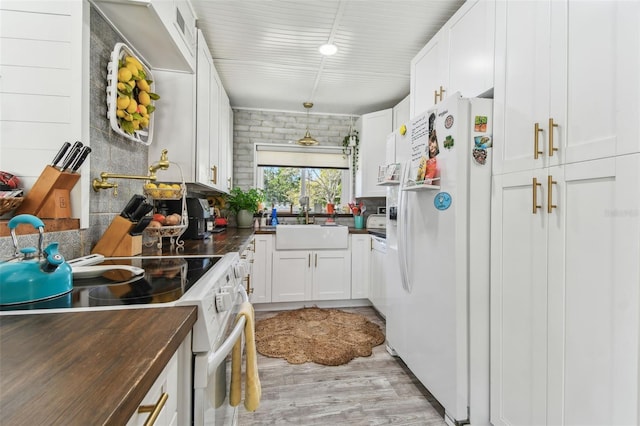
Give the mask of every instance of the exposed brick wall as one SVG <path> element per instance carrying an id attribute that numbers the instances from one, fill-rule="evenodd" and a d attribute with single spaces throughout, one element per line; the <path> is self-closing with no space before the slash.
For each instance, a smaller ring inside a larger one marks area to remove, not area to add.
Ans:
<path id="1" fill-rule="evenodd" d="M 233 176 L 234 185 L 246 188 L 254 186 L 253 153 L 255 143 L 266 143 L 283 144 L 294 143 L 304 136 L 308 125 L 311 136 L 317 140 L 321 146 L 341 146 L 343 138 L 348 134 L 351 122 L 350 116 L 344 115 L 326 115 L 309 113 L 308 120 L 306 112 L 296 113 L 292 112 L 265 111 L 241 109 L 234 109 L 233 156 L 234 167 Z M 357 116 L 353 118 L 354 127 Z"/>

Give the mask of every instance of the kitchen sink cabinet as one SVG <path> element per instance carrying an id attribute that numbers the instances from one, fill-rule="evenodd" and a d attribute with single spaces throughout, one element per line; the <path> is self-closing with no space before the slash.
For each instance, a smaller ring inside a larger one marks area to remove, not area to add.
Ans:
<path id="1" fill-rule="evenodd" d="M 371 260 L 371 237 L 367 234 L 351 234 L 351 299 L 369 298 L 369 285 L 371 278 L 370 268 Z"/>
<path id="2" fill-rule="evenodd" d="M 321 300 L 334 300 L 349 299 L 351 295 L 351 255 L 350 250 L 274 250 L 273 258 L 272 302 L 287 302 Z"/>
<path id="3" fill-rule="evenodd" d="M 386 109 L 379 111 L 363 115 L 356 121 L 356 126 L 359 130 L 360 140 L 359 148 L 358 165 L 355 177 L 355 197 L 382 197 L 386 196 L 386 188 L 377 185 L 379 167 L 386 164 L 386 139 L 388 134 L 392 132 L 393 116 L 393 109 Z"/>
<path id="4" fill-rule="evenodd" d="M 251 303 L 268 303 L 272 302 L 272 274 L 273 242 L 273 235 L 265 234 L 258 234 L 254 236 L 254 243 L 255 247 L 253 255 L 253 263 L 251 281 L 253 292 L 250 296 Z"/>
<path id="5" fill-rule="evenodd" d="M 484 93 L 494 86 L 494 58 L 495 0 L 472 0 L 465 3 L 411 61 L 410 100 L 410 116 L 413 117 L 427 110 L 440 101 L 456 92 L 460 92 L 464 97 L 474 97 Z"/>

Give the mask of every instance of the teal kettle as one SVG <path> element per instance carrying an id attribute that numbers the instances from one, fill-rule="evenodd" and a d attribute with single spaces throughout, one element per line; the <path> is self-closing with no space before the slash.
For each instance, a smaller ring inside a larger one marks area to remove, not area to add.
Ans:
<path id="1" fill-rule="evenodd" d="M 15 251 L 14 256 L 8 260 L 0 263 L 0 305 L 12 305 L 40 301 L 63 295 L 70 292 L 73 288 L 72 277 L 72 268 L 58 251 L 58 242 L 53 242 L 43 249 L 44 231 L 44 224 L 41 219 L 32 215 L 24 214 L 13 217 L 8 223 Z M 16 234 L 16 227 L 21 224 L 30 224 L 39 231 L 39 248 L 30 247 L 19 249 Z"/>

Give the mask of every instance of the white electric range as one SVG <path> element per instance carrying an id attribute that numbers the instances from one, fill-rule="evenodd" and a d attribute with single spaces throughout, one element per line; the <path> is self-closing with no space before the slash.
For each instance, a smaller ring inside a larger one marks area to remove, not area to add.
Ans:
<path id="1" fill-rule="evenodd" d="M 181 306 L 197 306 L 197 319 L 192 332 L 192 356 L 179 362 L 179 388 L 188 410 L 184 418 L 179 419 L 179 424 L 210 425 L 229 425 L 235 423 L 236 410 L 229 406 L 227 394 L 229 381 L 226 376 L 226 358 L 234 343 L 243 336 L 244 318 L 236 323 L 235 319 L 241 303 L 248 301 L 243 283 L 249 270 L 245 261 L 236 252 L 220 256 L 171 256 L 105 257 L 92 255 L 75 262 L 69 261 L 75 271 L 72 291 L 62 295 L 34 302 L 10 305 L 0 305 L 0 315 L 29 314 Z"/>

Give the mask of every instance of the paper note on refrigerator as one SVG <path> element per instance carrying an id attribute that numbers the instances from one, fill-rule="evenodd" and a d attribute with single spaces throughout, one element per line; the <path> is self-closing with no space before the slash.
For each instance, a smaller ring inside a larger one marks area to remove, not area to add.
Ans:
<path id="1" fill-rule="evenodd" d="M 427 151 L 429 132 L 429 123 L 427 113 L 415 117 L 412 122 L 411 133 L 411 168 L 409 176 L 414 178 L 417 181 L 423 181 L 425 176 L 428 151 Z"/>

